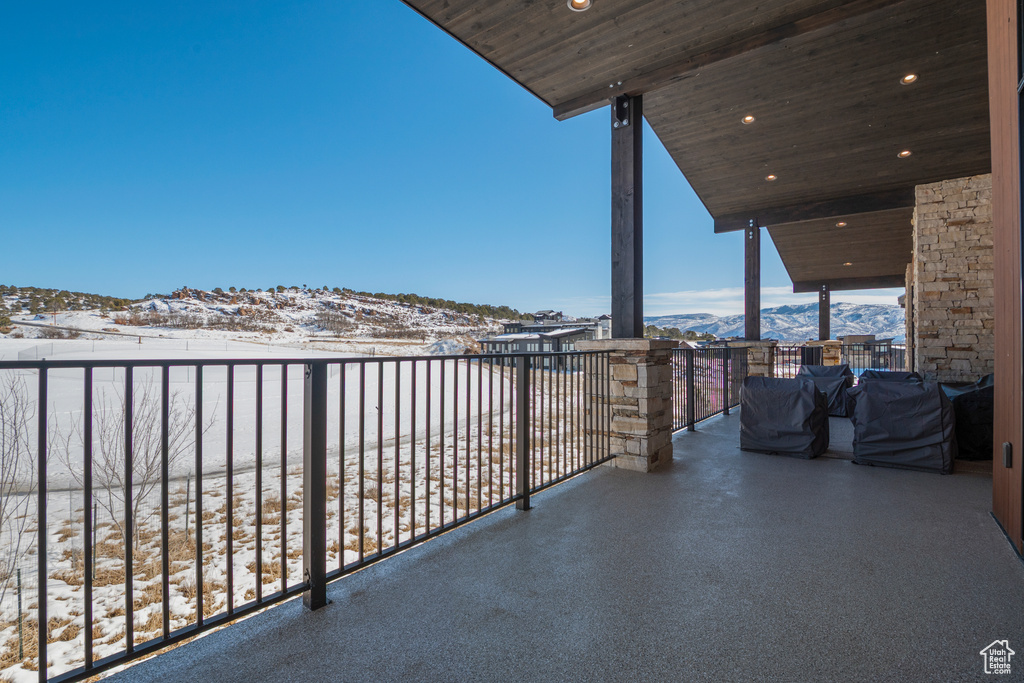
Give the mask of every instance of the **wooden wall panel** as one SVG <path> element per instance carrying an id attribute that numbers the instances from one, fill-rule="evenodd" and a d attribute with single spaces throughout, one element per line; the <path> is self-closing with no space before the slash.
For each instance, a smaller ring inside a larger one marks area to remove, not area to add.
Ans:
<path id="1" fill-rule="evenodd" d="M 1017 40 L 1015 0 L 987 0 L 988 55 L 993 183 L 993 228 L 995 284 L 995 367 L 996 381 L 995 450 L 993 466 L 993 512 L 1019 552 L 1024 551 L 1022 543 L 1022 472 L 1024 468 L 1024 435 L 1022 429 L 1024 383 L 1022 379 L 1021 252 L 1019 129 L 1017 106 Z M 1001 450 L 1003 441 L 1013 444 L 1014 457 L 1012 468 L 1004 468 Z"/>

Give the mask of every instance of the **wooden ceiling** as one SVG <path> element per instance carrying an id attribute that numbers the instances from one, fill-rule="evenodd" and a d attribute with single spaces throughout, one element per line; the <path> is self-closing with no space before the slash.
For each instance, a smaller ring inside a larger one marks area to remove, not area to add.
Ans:
<path id="1" fill-rule="evenodd" d="M 821 283 L 829 283 L 834 290 L 903 286 L 907 257 L 912 249 L 912 235 L 910 229 L 913 210 L 908 208 L 888 211 L 834 217 L 772 227 L 768 229 L 779 253 L 788 255 L 784 263 L 797 292 L 817 291 Z"/>
<path id="2" fill-rule="evenodd" d="M 871 287 L 903 277 L 911 246 L 910 209 L 917 184 L 990 171 L 985 2 L 956 0 L 764 0 L 756 3 L 740 0 L 595 0 L 588 12 L 570 12 L 564 0 L 404 0 L 549 105 L 560 119 L 602 106 L 616 94 L 643 94 L 646 118 L 722 231 L 741 229 L 752 219 L 769 229 L 795 285 L 826 280 L 836 289 Z M 903 86 L 899 79 L 910 72 L 919 75 L 917 82 Z M 756 120 L 747 126 L 740 119 L 749 113 Z M 907 159 L 896 156 L 904 149 L 913 152 Z M 834 226 L 841 220 L 849 224 L 840 232 Z"/>

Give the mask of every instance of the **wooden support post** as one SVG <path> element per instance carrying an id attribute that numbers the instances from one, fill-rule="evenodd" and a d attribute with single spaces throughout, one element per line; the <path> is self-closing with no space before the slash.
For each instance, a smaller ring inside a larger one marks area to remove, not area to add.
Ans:
<path id="1" fill-rule="evenodd" d="M 757 341 L 761 340 L 760 331 L 760 228 L 755 220 L 750 220 L 744 236 L 745 248 L 745 267 L 744 274 L 745 296 L 745 339 L 749 341 Z"/>
<path id="2" fill-rule="evenodd" d="M 828 284 L 822 284 L 819 289 L 819 340 L 828 340 L 831 338 L 830 327 L 830 288 Z"/>
<path id="3" fill-rule="evenodd" d="M 642 137 L 642 97 L 619 96 L 612 103 L 612 169 L 611 173 L 612 193 L 612 338 L 643 338 L 643 250 L 642 243 L 643 221 L 642 199 L 643 195 L 642 172 L 643 160 Z"/>

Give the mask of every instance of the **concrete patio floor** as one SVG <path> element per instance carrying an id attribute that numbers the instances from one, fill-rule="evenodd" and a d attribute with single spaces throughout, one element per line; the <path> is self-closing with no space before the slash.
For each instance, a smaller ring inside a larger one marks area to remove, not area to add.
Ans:
<path id="1" fill-rule="evenodd" d="M 129 668 L 112 678 L 127 681 L 537 681 L 560 680 L 651 681 L 756 680 L 775 681 L 986 680 L 979 651 L 996 639 L 1008 639 L 1021 661 L 1012 660 L 1013 673 L 1024 674 L 1024 567 L 989 514 L 992 479 L 975 473 L 948 476 L 857 466 L 840 459 L 800 460 L 738 451 L 738 416 L 701 423 L 698 432 L 676 435 L 674 464 L 652 475 L 603 467 L 535 496 L 531 512 L 506 509 L 330 585 L 331 606 L 310 614 L 295 600 Z"/>

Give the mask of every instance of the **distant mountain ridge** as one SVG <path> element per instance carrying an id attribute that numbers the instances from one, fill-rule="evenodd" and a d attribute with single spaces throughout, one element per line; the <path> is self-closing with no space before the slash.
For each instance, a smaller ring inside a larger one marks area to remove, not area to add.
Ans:
<path id="1" fill-rule="evenodd" d="M 905 311 L 897 305 L 835 303 L 830 306 L 832 338 L 852 334 L 873 334 L 879 338 L 892 338 L 899 343 L 905 341 Z M 799 342 L 818 338 L 818 303 L 790 305 L 761 309 L 761 338 Z M 662 328 L 677 327 L 682 331 L 709 332 L 720 338 L 744 335 L 744 314 L 721 317 L 708 313 L 687 314 L 645 317 L 645 322 Z"/>

